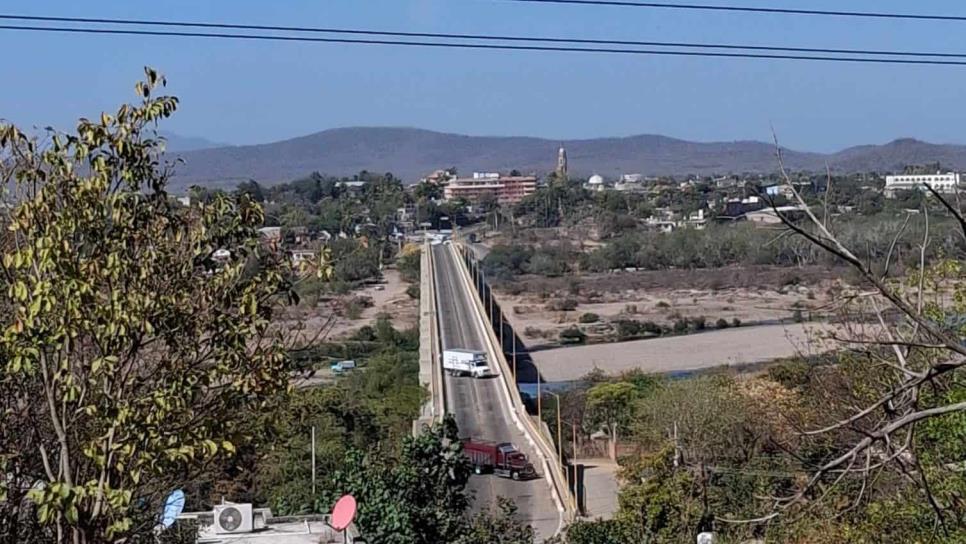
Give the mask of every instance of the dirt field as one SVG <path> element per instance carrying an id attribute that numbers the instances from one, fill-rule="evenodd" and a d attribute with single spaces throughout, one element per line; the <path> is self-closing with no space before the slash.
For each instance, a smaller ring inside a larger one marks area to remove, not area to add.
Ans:
<path id="1" fill-rule="evenodd" d="M 337 315 L 335 302 L 320 303 L 314 308 L 300 307 L 292 310 L 287 319 L 296 320 L 305 325 L 304 336 L 311 338 L 325 325 L 331 316 L 335 316 L 326 333 L 326 339 L 337 339 L 346 335 L 365 325 L 373 323 L 379 314 L 386 313 L 390 315 L 394 327 L 402 331 L 418 325 L 418 301 L 412 298 L 405 292 L 409 284 L 403 281 L 395 269 L 384 270 L 384 283 L 367 287 L 346 295 L 346 298 L 362 296 L 371 298 L 374 306 L 364 309 L 358 320 Z"/>
<path id="2" fill-rule="evenodd" d="M 830 271 L 819 269 L 783 269 L 772 267 L 754 269 L 731 269 L 657 272 L 645 271 L 595 275 L 581 278 L 525 278 L 515 287 L 509 285 L 496 291 L 510 322 L 529 346 L 557 345 L 560 331 L 577 324 L 588 336 L 590 342 L 613 341 L 614 332 L 611 321 L 630 319 L 670 327 L 679 319 L 704 317 L 709 328 L 714 328 L 717 320 L 722 319 L 732 324 L 736 318 L 745 326 L 792 322 L 797 314 L 806 318 L 820 318 L 834 294 L 844 288 L 840 281 L 831 277 Z M 586 313 L 598 314 L 599 320 L 594 323 L 579 323 L 580 316 Z M 577 305 L 574 310 L 567 311 L 559 309 L 568 301 Z M 508 294 L 507 288 L 517 291 L 524 289 L 518 294 Z"/>
<path id="3" fill-rule="evenodd" d="M 820 339 L 821 335 L 829 326 L 814 324 L 790 324 L 719 330 L 683 336 L 562 348 L 533 352 L 531 356 L 544 379 L 551 382 L 577 380 L 597 368 L 609 374 L 615 374 L 635 368 L 654 373 L 695 370 L 725 365 L 759 363 L 790 356 L 815 354 L 835 348 L 836 344 Z"/>

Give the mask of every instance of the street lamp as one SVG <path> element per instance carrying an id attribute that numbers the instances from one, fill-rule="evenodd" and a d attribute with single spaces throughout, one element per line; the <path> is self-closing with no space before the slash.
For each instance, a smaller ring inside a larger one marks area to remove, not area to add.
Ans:
<path id="1" fill-rule="evenodd" d="M 541 383 L 541 379 L 539 370 L 534 365 L 536 373 L 537 385 L 536 392 L 537 402 L 538 420 L 542 419 L 541 418 L 542 412 L 542 402 Z"/>
<path id="2" fill-rule="evenodd" d="M 556 403 L 557 429 L 558 461 L 563 464 L 563 453 L 562 443 L 563 439 L 562 434 L 561 405 L 561 400 L 559 394 L 552 392 L 548 392 L 555 397 Z"/>

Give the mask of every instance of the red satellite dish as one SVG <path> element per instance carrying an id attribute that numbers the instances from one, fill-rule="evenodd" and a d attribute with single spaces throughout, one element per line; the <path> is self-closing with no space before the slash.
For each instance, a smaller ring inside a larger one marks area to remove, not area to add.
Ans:
<path id="1" fill-rule="evenodd" d="M 345 495 L 338 500 L 333 509 L 331 519 L 331 526 L 338 531 L 344 531 L 352 522 L 356 514 L 357 505 L 356 501 L 352 495 Z"/>

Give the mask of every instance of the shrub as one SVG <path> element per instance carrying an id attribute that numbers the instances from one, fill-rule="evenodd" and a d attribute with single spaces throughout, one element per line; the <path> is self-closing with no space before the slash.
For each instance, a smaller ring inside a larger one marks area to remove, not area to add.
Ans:
<path id="1" fill-rule="evenodd" d="M 723 318 L 720 318 L 715 322 L 716 328 L 721 329 L 725 329 L 729 327 L 729 324 L 727 320 Z"/>
<path id="2" fill-rule="evenodd" d="M 406 290 L 406 294 L 412 298 L 418 300 L 420 297 L 420 287 L 417 285 L 409 285 Z"/>
<path id="3" fill-rule="evenodd" d="M 576 327 L 570 327 L 560 332 L 560 339 L 562 343 L 569 344 L 583 344 L 586 340 L 586 334 Z"/>
<path id="4" fill-rule="evenodd" d="M 547 306 L 547 310 L 558 311 L 572 311 L 576 309 L 578 305 L 578 301 L 573 298 L 566 298 L 564 299 L 557 299 L 550 302 Z"/>
<path id="5" fill-rule="evenodd" d="M 655 307 L 661 309 L 666 309 L 671 307 L 670 303 L 666 301 L 662 300 L 656 303 Z"/>
<path id="6" fill-rule="evenodd" d="M 357 303 L 355 299 L 353 299 L 346 303 L 343 308 L 343 315 L 347 318 L 351 320 L 357 320 L 361 318 L 364 307 Z"/>
<path id="7" fill-rule="evenodd" d="M 583 313 L 579 319 L 580 323 L 597 323 L 600 319 L 599 315 L 595 313 Z"/>
<path id="8" fill-rule="evenodd" d="M 509 282 L 504 286 L 504 290 L 509 294 L 515 296 L 519 295 L 525 291 L 524 285 L 520 282 Z"/>
<path id="9" fill-rule="evenodd" d="M 707 325 L 706 319 L 703 315 L 690 319 L 690 325 L 693 330 L 698 331 L 702 331 L 706 329 Z"/>
<path id="10" fill-rule="evenodd" d="M 811 365 L 804 361 L 798 360 L 791 360 L 778 363 L 768 368 L 767 374 L 769 379 L 789 388 L 801 388 L 809 383 L 811 372 Z"/>
<path id="11" fill-rule="evenodd" d="M 661 336 L 664 332 L 660 326 L 651 321 L 646 321 L 642 322 L 634 320 L 625 320 L 616 321 L 617 334 L 619 338 L 623 340 L 639 337 L 645 335 Z"/>
<path id="12" fill-rule="evenodd" d="M 795 323 L 800 323 L 804 321 L 803 312 L 799 309 L 795 309 L 792 315 L 792 318 Z"/>
<path id="13" fill-rule="evenodd" d="M 739 327 L 742 325 L 742 321 L 739 318 L 735 317 L 732 321 L 732 326 L 735 327 Z"/>
<path id="14" fill-rule="evenodd" d="M 581 290 L 580 281 L 576 278 L 569 278 L 567 282 L 567 286 L 568 292 L 572 295 L 576 296 L 580 294 Z"/>
<path id="15" fill-rule="evenodd" d="M 639 322 L 634 320 L 620 320 L 616 322 L 617 335 L 621 339 L 627 339 L 637 337 L 642 331 L 641 327 Z"/>
<path id="16" fill-rule="evenodd" d="M 651 321 L 646 321 L 642 323 L 643 332 L 651 334 L 660 335 L 664 332 L 662 328 L 658 325 Z"/>
<path id="17" fill-rule="evenodd" d="M 406 281 L 410 283 L 415 283 L 419 281 L 421 260 L 421 253 L 418 251 L 409 251 L 398 257 L 396 265 L 401 277 Z"/>
<path id="18" fill-rule="evenodd" d="M 689 328 L 689 324 L 687 319 L 678 319 L 674 321 L 672 329 L 674 333 L 678 334 L 682 334 L 686 332 Z"/>

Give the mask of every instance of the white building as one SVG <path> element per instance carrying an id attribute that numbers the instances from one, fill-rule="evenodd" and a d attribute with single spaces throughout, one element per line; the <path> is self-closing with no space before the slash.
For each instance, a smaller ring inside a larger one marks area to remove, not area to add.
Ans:
<path id="1" fill-rule="evenodd" d="M 893 196 L 896 190 L 912 190 L 917 189 L 924 190 L 928 186 L 941 193 L 949 193 L 954 192 L 959 188 L 961 181 L 961 174 L 952 172 L 944 173 L 937 173 L 932 174 L 916 175 L 892 175 L 886 176 L 886 180 L 885 191 L 887 196 Z"/>
<path id="2" fill-rule="evenodd" d="M 619 191 L 636 191 L 644 189 L 644 179 L 642 174 L 623 174 L 614 186 L 615 189 Z"/>
<path id="3" fill-rule="evenodd" d="M 590 177 L 588 181 L 585 185 L 586 189 L 594 191 L 603 191 L 606 187 L 605 182 L 602 176 L 595 174 Z"/>

